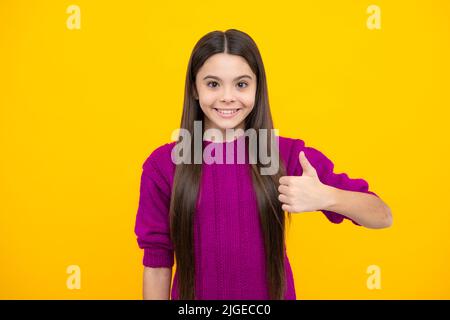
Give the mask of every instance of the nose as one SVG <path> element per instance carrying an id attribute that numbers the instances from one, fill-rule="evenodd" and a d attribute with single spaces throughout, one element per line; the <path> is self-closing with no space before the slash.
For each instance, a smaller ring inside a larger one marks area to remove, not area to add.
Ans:
<path id="1" fill-rule="evenodd" d="M 219 100 L 222 102 L 234 102 L 235 100 L 234 95 L 233 97 L 232 89 L 226 88 L 225 87 L 222 98 Z"/>

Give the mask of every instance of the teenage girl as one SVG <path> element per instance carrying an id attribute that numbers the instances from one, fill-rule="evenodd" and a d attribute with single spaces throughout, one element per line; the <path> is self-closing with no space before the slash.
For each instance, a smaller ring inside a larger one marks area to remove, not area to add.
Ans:
<path id="1" fill-rule="evenodd" d="M 305 145 L 304 140 L 278 136 L 276 145 L 267 142 L 268 154 L 279 153 L 280 164 L 275 174 L 262 174 L 262 169 L 267 166 L 258 157 L 256 162 L 250 162 L 248 146 L 246 150 L 244 163 L 219 161 L 212 163 L 174 163 L 174 148 L 181 139 L 181 134 L 178 140 L 156 148 L 144 162 L 141 180 L 139 205 L 136 218 L 135 230 L 139 247 L 144 249 L 144 276 L 143 291 L 144 299 L 256 299 L 296 299 L 293 276 L 285 246 L 285 214 L 316 211 L 321 211 L 332 223 L 341 223 L 345 218 L 357 225 L 369 228 L 387 228 L 393 223 L 390 209 L 375 192 L 369 191 L 368 183 L 362 179 L 350 179 L 346 173 L 333 173 L 333 164 L 322 152 Z M 235 135 L 230 139 L 225 138 L 227 129 L 235 129 L 240 132 L 270 130 L 274 129 L 269 106 L 265 69 L 257 46 L 250 36 L 238 30 L 231 29 L 224 32 L 216 31 L 206 34 L 195 45 L 187 68 L 181 129 L 190 134 L 192 150 L 200 145 L 203 149 L 236 158 L 231 152 L 238 150 L 237 145 L 251 145 L 246 134 Z M 200 144 L 194 139 L 194 125 L 199 122 L 203 125 Z M 172 268 L 176 260 L 176 271 L 171 289 Z M 183 155 L 194 161 L 194 151 Z M 222 134 L 206 134 L 211 131 Z"/>

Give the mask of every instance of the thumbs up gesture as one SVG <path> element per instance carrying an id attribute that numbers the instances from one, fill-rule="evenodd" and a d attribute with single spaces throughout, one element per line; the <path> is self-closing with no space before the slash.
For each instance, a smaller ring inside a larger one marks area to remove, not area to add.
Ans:
<path id="1" fill-rule="evenodd" d="M 324 210 L 330 205 L 332 193 L 331 190 L 333 187 L 323 184 L 320 180 L 315 169 L 307 159 L 303 151 L 301 151 L 299 155 L 299 161 L 303 170 L 302 176 L 284 176 L 279 179 L 280 184 L 278 190 L 280 194 L 278 198 L 282 203 L 282 210 L 290 212 L 306 212 Z"/>

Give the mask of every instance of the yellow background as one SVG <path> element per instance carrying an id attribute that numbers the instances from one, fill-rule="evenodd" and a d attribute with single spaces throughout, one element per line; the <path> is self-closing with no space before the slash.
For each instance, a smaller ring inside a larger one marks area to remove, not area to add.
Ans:
<path id="1" fill-rule="evenodd" d="M 294 215 L 288 236 L 288 252 L 294 274 L 298 299 L 450 299 L 450 268 L 449 149 L 450 1 L 277 1 L 273 3 L 257 1 L 24 1 L 2 0 L 0 7 L 0 299 L 141 299 L 142 251 L 138 248 L 133 230 L 138 202 L 141 165 L 153 149 L 170 140 L 170 135 L 180 124 L 186 67 L 192 49 L 197 40 L 209 31 L 235 28 L 247 32 L 258 44 L 266 68 L 272 112 L 280 135 L 303 139 L 308 145 L 319 149 L 335 163 L 336 172 L 347 172 L 350 177 L 367 179 L 371 189 L 391 206 L 395 222 L 390 229 L 374 230 L 354 226 L 350 221 L 335 226 L 319 212 Z M 81 8 L 81 30 L 68 30 L 66 8 L 73 3 Z M 366 8 L 372 4 L 381 7 L 381 30 L 368 30 Z M 81 269 L 81 290 L 69 290 L 66 286 L 68 265 L 78 265 Z M 381 290 L 369 290 L 366 285 L 368 265 L 378 265 L 381 269 Z"/>

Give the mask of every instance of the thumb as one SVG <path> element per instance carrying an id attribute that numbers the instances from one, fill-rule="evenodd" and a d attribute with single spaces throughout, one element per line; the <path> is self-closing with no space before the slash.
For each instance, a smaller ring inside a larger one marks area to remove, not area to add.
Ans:
<path id="1" fill-rule="evenodd" d="M 304 151 L 301 151 L 299 155 L 299 161 L 303 170 L 303 172 L 302 176 L 313 176 L 317 177 L 317 173 L 315 169 L 308 160 L 305 155 Z"/>

